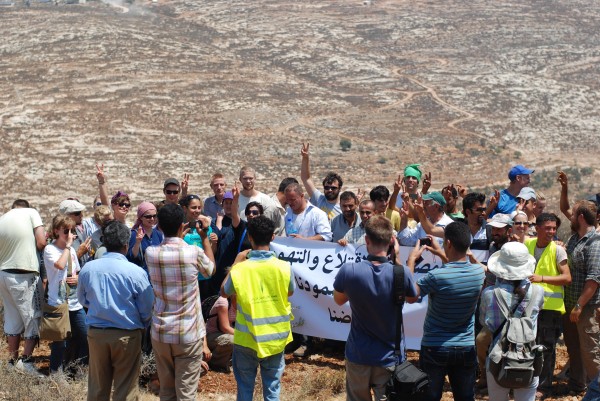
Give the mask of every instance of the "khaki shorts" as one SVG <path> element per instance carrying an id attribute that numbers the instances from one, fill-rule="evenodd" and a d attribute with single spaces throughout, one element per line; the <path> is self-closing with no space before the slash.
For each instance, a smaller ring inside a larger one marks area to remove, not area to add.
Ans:
<path id="1" fill-rule="evenodd" d="M 22 335 L 26 339 L 39 337 L 39 332 L 40 320 L 42 315 L 41 294 L 41 282 L 37 273 L 33 273 L 17 274 L 0 271 L 0 297 L 2 300 L 4 308 L 4 332 L 6 336 L 15 336 Z"/>

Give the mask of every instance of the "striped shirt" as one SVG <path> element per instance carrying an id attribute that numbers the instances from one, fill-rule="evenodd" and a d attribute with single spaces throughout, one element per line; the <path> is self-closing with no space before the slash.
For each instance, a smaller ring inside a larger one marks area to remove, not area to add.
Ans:
<path id="1" fill-rule="evenodd" d="M 421 295 L 429 295 L 427 312 L 423 329 L 422 346 L 454 346 L 459 347 L 474 346 L 474 314 L 484 279 L 484 271 L 481 266 L 467 262 L 451 262 L 445 264 L 440 268 L 434 269 L 419 279 L 417 283 L 420 287 Z"/>
<path id="2" fill-rule="evenodd" d="M 162 343 L 177 344 L 188 344 L 198 341 L 205 336 L 205 326 L 201 309 L 198 281 L 198 273 L 208 279 L 214 272 L 214 263 L 207 257 L 202 249 L 196 246 L 186 244 L 181 238 L 171 237 L 165 239 L 162 245 L 156 246 L 151 246 L 146 249 L 146 261 L 155 296 L 151 330 L 151 338 Z"/>

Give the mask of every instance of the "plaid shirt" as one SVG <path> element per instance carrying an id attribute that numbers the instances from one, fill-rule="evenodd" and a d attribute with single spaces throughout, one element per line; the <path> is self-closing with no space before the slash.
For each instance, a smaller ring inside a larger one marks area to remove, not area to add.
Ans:
<path id="1" fill-rule="evenodd" d="M 196 246 L 186 244 L 180 237 L 165 238 L 163 243 L 158 246 L 151 246 L 146 249 L 146 260 L 155 296 L 151 330 L 151 334 L 153 339 L 162 343 L 177 344 L 188 344 L 198 341 L 205 336 L 206 331 L 201 309 L 198 281 L 198 273 L 207 278 L 213 275 L 214 269 L 214 263 L 207 257 L 202 249 Z"/>
<path id="2" fill-rule="evenodd" d="M 572 310 L 582 292 L 587 280 L 593 280 L 600 284 L 600 239 L 600 235 L 595 230 L 591 230 L 579 239 L 577 234 L 572 235 L 567 244 L 568 262 L 572 278 L 571 284 L 565 287 L 565 304 L 567 311 Z M 600 304 L 600 292 L 597 290 L 588 302 L 589 305 L 595 305 Z"/>
<path id="3" fill-rule="evenodd" d="M 356 225 L 352 228 L 345 234 L 344 238 L 349 244 L 353 244 L 362 245 L 366 243 L 364 237 L 365 235 L 365 230 L 364 225 L 365 224 L 361 223 Z"/>
<path id="4" fill-rule="evenodd" d="M 484 290 L 481 296 L 480 311 L 480 322 L 482 326 L 486 327 L 493 333 L 502 325 L 505 319 L 495 298 L 494 289 L 499 288 L 510 309 L 513 310 L 517 304 L 518 296 L 513 293 L 513 285 L 508 281 L 498 278 L 494 286 L 488 287 Z M 529 288 L 525 297 L 515 311 L 515 316 L 521 316 L 525 311 L 530 302 L 534 302 L 531 317 L 537 329 L 537 317 L 543 305 L 544 301 L 543 296 L 544 292 L 541 288 L 532 299 L 533 291 L 533 284 Z M 526 278 L 519 283 L 519 287 L 524 287 L 530 283 Z"/>

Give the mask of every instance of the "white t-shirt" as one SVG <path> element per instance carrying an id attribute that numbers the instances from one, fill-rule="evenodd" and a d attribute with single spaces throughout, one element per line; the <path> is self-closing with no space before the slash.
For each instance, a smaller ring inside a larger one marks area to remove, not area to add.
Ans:
<path id="1" fill-rule="evenodd" d="M 321 235 L 324 241 L 328 242 L 332 240 L 332 233 L 330 224 L 326 213 L 310 203 L 308 203 L 304 211 L 297 216 L 288 205 L 285 221 L 286 221 L 286 234 L 289 236 L 291 233 L 287 232 L 287 229 L 292 228 L 294 232 L 305 238 L 317 235 Z M 287 224 L 288 220 L 290 223 L 290 228 Z"/>
<path id="2" fill-rule="evenodd" d="M 260 203 L 264 211 L 264 215 L 272 220 L 275 224 L 275 233 L 282 232 L 280 228 L 283 223 L 283 220 L 277 206 L 271 198 L 271 197 L 264 193 L 258 192 L 257 196 L 249 197 L 245 196 L 242 194 L 240 194 L 238 204 L 238 213 L 241 220 L 247 221 L 245 214 L 245 209 L 247 204 L 253 201 Z"/>
<path id="3" fill-rule="evenodd" d="M 19 269 L 39 273 L 39 266 L 34 229 L 43 225 L 42 219 L 37 211 L 31 208 L 17 208 L 11 210 L 0 217 L 0 270 L 11 269 Z"/>
<path id="4" fill-rule="evenodd" d="M 65 266 L 64 270 L 57 269 L 54 265 L 56 261 L 60 258 L 64 251 L 56 246 L 53 243 L 46 246 L 44 250 L 44 265 L 47 271 L 48 287 L 48 305 L 57 306 L 65 302 L 67 286 L 66 281 L 68 271 L 68 262 Z M 81 309 L 82 307 L 77 298 L 77 287 L 70 288 L 68 301 L 69 305 L 69 311 L 75 311 Z M 72 262 L 72 267 L 74 276 L 80 271 L 80 267 L 75 250 L 72 247 L 70 250 Z"/>

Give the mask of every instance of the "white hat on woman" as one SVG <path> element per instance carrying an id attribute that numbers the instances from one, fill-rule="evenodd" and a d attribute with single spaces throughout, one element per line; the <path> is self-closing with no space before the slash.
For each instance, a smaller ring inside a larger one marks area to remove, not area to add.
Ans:
<path id="1" fill-rule="evenodd" d="M 501 250 L 489 257 L 487 266 L 490 272 L 500 278 L 507 280 L 519 280 L 526 279 L 534 273 L 536 264 L 536 260 L 529 252 L 527 247 L 523 244 L 519 242 L 508 242 L 502 246 Z"/>

